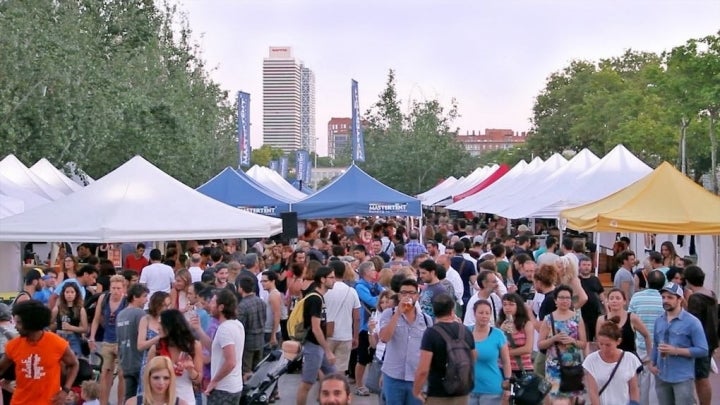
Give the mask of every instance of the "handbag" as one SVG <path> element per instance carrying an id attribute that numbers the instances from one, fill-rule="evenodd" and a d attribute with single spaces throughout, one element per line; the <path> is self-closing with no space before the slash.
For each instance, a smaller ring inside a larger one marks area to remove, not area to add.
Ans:
<path id="1" fill-rule="evenodd" d="M 558 361 L 560 368 L 560 381 L 559 392 L 568 393 L 584 391 L 585 387 L 583 381 L 585 372 L 582 364 L 570 366 L 562 364 L 562 353 L 556 341 L 555 343 L 555 347 L 557 351 Z M 556 333 L 552 312 L 549 316 L 553 334 L 554 336 Z"/>
<path id="2" fill-rule="evenodd" d="M 612 371 L 608 379 L 603 386 L 599 391 L 598 396 L 601 396 L 602 394 L 608 386 L 615 374 L 620 364 L 621 363 L 625 353 L 625 351 L 622 351 L 621 355 L 618 361 Z"/>
<path id="3" fill-rule="evenodd" d="M 381 370 L 383 362 L 379 359 L 373 355 L 373 360 L 367 367 L 365 372 L 364 383 L 371 393 L 377 394 L 381 394 L 380 380 L 382 376 Z"/>
<path id="4" fill-rule="evenodd" d="M 541 403 L 550 391 L 552 386 L 547 380 L 533 372 L 529 372 L 523 369 L 521 356 L 515 356 L 516 363 L 520 369 L 520 375 L 516 377 L 513 383 L 513 400 L 515 405 L 537 405 Z M 511 348 L 518 348 L 511 333 L 505 332 L 509 344 Z"/>

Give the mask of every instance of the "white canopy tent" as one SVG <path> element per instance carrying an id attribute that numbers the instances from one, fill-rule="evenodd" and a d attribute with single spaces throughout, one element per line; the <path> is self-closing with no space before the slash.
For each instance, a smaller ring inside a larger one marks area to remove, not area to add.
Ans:
<path id="1" fill-rule="evenodd" d="M 446 205 L 452 202 L 447 200 L 455 195 L 461 194 L 484 180 L 497 169 L 497 165 L 485 166 L 477 168 L 463 179 L 457 181 L 448 187 L 436 191 L 427 195 L 421 200 L 423 205 Z"/>
<path id="2" fill-rule="evenodd" d="M 522 161 L 517 164 L 506 174 L 494 183 L 477 193 L 448 206 L 445 208 L 461 211 L 475 211 L 472 207 L 487 200 L 489 196 L 496 195 L 502 195 L 512 189 L 518 181 L 541 166 L 544 162 L 540 157 L 536 157 L 531 162 L 526 164 Z"/>
<path id="3" fill-rule="evenodd" d="M 559 195 L 564 196 L 567 192 L 575 183 L 576 179 L 601 160 L 588 149 L 583 149 L 573 157 L 570 161 L 555 172 L 533 184 L 532 188 L 522 190 L 524 199 L 512 198 L 506 199 L 504 207 L 496 209 L 494 213 L 501 216 L 512 219 L 529 217 L 539 207 L 543 207 L 549 203 L 556 201 Z"/>
<path id="4" fill-rule="evenodd" d="M 275 193 L 285 197 L 291 201 L 289 202 L 296 202 L 308 197 L 309 196 L 301 191 L 296 189 L 276 172 L 268 168 L 255 165 L 247 170 L 246 174 L 262 186 L 271 190 Z"/>
<path id="5" fill-rule="evenodd" d="M 27 210 L 48 203 L 53 200 L 35 193 L 34 188 L 26 188 L 19 185 L 11 180 L 0 170 L 0 195 L 15 198 L 23 202 L 23 210 Z"/>
<path id="6" fill-rule="evenodd" d="M 550 201 L 543 199 L 535 204 L 536 210 L 526 216 L 538 218 L 557 218 L 562 210 L 586 204 L 606 197 L 626 187 L 654 171 L 620 144 L 614 148 L 597 163 L 580 175 L 570 184 L 557 192 Z"/>
<path id="7" fill-rule="evenodd" d="M 141 157 L 136 156 L 112 172 L 88 186 L 55 202 L 0 220 L 0 241 L 34 240 L 39 241 L 127 242 L 151 240 L 177 240 L 267 237 L 281 232 L 281 220 L 250 213 L 219 202 L 194 190 L 171 177 Z"/>
<path id="8" fill-rule="evenodd" d="M 0 173 L 12 182 L 37 194 L 50 200 L 55 200 L 66 195 L 32 172 L 12 154 L 5 157 L 0 163 Z"/>
<path id="9" fill-rule="evenodd" d="M 31 172 L 64 194 L 70 194 L 83 188 L 82 186 L 68 178 L 65 174 L 60 171 L 49 162 L 46 158 L 42 158 L 33 165 L 30 169 Z"/>
<path id="10" fill-rule="evenodd" d="M 424 192 L 417 195 L 416 197 L 422 201 L 424 197 L 436 192 L 447 188 L 451 186 L 459 180 L 453 176 L 450 176 L 435 186 L 428 190 Z M 461 177 L 461 179 L 463 178 L 465 177 Z"/>

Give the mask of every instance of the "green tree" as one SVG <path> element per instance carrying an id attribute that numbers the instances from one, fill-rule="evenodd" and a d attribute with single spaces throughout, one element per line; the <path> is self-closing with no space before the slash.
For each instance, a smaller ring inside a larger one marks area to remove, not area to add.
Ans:
<path id="1" fill-rule="evenodd" d="M 448 110 L 436 100 L 413 101 L 409 113 L 403 115 L 400 101 L 397 97 L 394 72 L 390 69 L 386 87 L 377 101 L 366 114 L 365 141 L 366 161 L 360 166 L 378 180 L 389 186 L 406 193 L 413 195 L 424 191 L 436 184 L 438 180 L 453 175 L 465 175 L 476 167 L 475 161 L 455 138 L 456 131 L 451 130 L 452 123 L 457 116 L 457 105 L 454 99 Z"/>
<path id="2" fill-rule="evenodd" d="M 134 0 L 119 2 L 27 0 L 8 0 L 0 3 L 0 82 L 0 154 L 14 153 L 28 165 L 45 156 L 58 167 L 72 161 L 93 177 L 100 177 L 138 153 L 171 175 L 192 186 L 202 183 L 222 168 L 237 163 L 236 120 L 234 102 L 209 77 L 196 45 L 190 42 L 191 32 L 185 19 L 173 6 L 157 5 L 152 0 Z"/>
<path id="3" fill-rule="evenodd" d="M 256 149 L 252 149 L 251 154 L 251 165 L 268 166 L 271 160 L 276 160 L 281 158 L 284 154 L 282 150 L 273 146 L 265 144 L 260 147 Z"/>

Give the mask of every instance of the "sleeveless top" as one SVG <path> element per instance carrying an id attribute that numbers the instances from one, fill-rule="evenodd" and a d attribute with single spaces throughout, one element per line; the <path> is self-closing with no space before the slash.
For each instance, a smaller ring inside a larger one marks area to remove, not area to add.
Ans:
<path id="1" fill-rule="evenodd" d="M 108 343 L 117 343 L 116 322 L 117 314 L 127 306 L 127 301 L 125 297 L 123 297 L 115 311 L 111 312 L 109 295 L 106 295 L 107 299 L 103 301 L 102 316 L 102 325 L 104 329 L 103 342 Z"/>
<path id="2" fill-rule="evenodd" d="M 72 334 L 76 332 L 70 332 L 62 331 L 62 323 L 67 322 L 71 325 L 76 327 L 80 326 L 80 314 L 76 315 L 74 311 L 70 308 L 69 313 L 65 314 L 58 313 L 56 320 L 56 330 L 58 334 Z"/>
<path id="3" fill-rule="evenodd" d="M 626 322 L 622 325 L 621 330 L 621 342 L 618 346 L 619 349 L 633 353 L 636 353 L 635 331 L 632 326 L 630 318 L 631 314 L 629 311 L 627 314 Z M 608 320 L 608 316 L 605 314 L 605 320 Z"/>
<path id="4" fill-rule="evenodd" d="M 268 298 L 265 302 L 266 312 L 266 317 L 263 328 L 263 333 L 273 333 L 272 328 L 274 319 L 273 316 L 274 315 Z M 287 320 L 288 316 L 288 312 L 287 307 L 285 304 L 281 292 L 280 319 L 283 320 Z M 273 291 L 276 291 L 280 292 L 277 289 Z M 273 292 L 271 290 L 270 294 Z M 274 332 L 280 331 L 279 330 Z"/>
<path id="5" fill-rule="evenodd" d="M 143 403 L 143 396 L 144 395 L 140 394 L 136 396 L 136 404 L 138 405 L 142 405 Z M 180 404 L 179 403 L 179 398 L 176 397 L 175 404 L 176 405 Z"/>

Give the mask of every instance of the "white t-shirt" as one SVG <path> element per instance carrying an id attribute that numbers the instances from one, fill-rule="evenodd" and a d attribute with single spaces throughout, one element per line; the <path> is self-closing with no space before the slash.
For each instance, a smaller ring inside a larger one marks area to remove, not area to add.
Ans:
<path id="1" fill-rule="evenodd" d="M 148 304 L 153 294 L 158 291 L 163 291 L 169 293 L 174 282 L 175 276 L 173 269 L 169 266 L 161 263 L 153 263 L 143 268 L 139 281 L 140 283 L 145 285 L 149 289 L 148 300 Z"/>
<path id="2" fill-rule="evenodd" d="M 343 282 L 336 282 L 333 287 L 325 293 L 324 298 L 326 307 L 327 321 L 335 322 L 333 335 L 331 339 L 337 341 L 352 341 L 352 313 L 353 309 L 362 307 L 355 289 L 348 286 Z"/>
<path id="3" fill-rule="evenodd" d="M 475 324 L 475 315 L 473 310 L 475 302 L 481 300 L 481 299 L 476 292 L 469 299 L 467 305 L 466 311 L 463 322 L 465 326 L 473 327 Z M 499 318 L 500 312 L 502 309 L 502 301 L 500 297 L 495 293 L 491 293 L 490 296 L 490 300 L 489 300 L 494 311 L 494 313 L 491 319 L 491 326 L 497 326 L 495 321 Z"/>
<path id="4" fill-rule="evenodd" d="M 245 333 L 243 325 L 240 321 L 234 319 L 225 321 L 220 324 L 212 341 L 211 354 L 211 377 L 213 379 L 224 363 L 223 348 L 229 345 L 235 345 L 235 355 L 236 365 L 230 373 L 217 383 L 216 389 L 232 393 L 241 393 L 243 388 L 242 367 L 242 360 L 244 347 Z"/>
<path id="5" fill-rule="evenodd" d="M 464 290 L 464 286 L 460 275 L 457 271 L 451 267 L 449 267 L 446 272 L 446 279 L 452 284 L 454 293 L 456 298 L 458 302 L 462 303 L 462 298 Z"/>
<path id="6" fill-rule="evenodd" d="M 531 309 L 536 316 L 536 317 L 545 298 L 545 294 L 540 293 L 536 292 L 532 301 L 529 302 Z M 534 329 L 534 334 L 533 349 L 534 353 L 539 351 L 538 344 L 539 338 L 539 334 L 538 330 Z M 538 319 L 541 321 L 543 319 Z"/>
<path id="7" fill-rule="evenodd" d="M 192 282 L 200 282 L 202 278 L 203 271 L 200 267 L 194 266 L 192 266 L 188 268 L 188 272 L 190 273 Z"/>
<path id="8" fill-rule="evenodd" d="M 600 405 L 606 405 L 627 404 L 630 398 L 629 393 L 628 381 L 636 375 L 636 371 L 641 364 L 638 358 L 633 354 L 626 351 L 615 374 L 610 382 L 603 392 L 600 398 Z M 583 367 L 593 376 L 597 384 L 598 390 L 602 388 L 608 380 L 616 363 L 606 363 L 600 356 L 598 350 L 587 356 L 583 363 Z"/>

